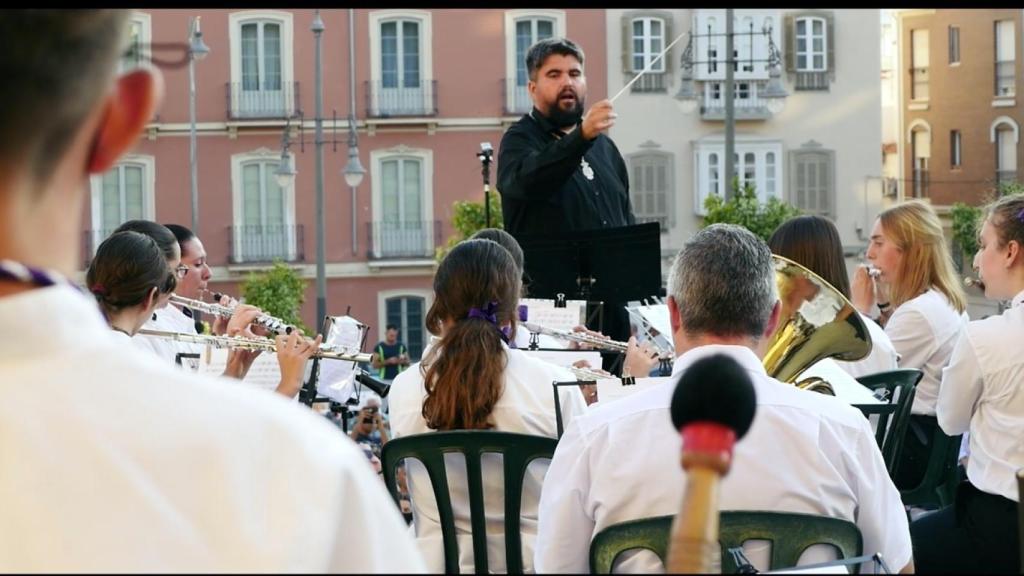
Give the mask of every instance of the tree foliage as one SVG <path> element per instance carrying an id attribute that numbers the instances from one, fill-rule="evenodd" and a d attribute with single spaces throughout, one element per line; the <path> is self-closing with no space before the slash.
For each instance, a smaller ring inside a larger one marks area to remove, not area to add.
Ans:
<path id="1" fill-rule="evenodd" d="M 802 213 L 799 209 L 782 200 L 772 197 L 764 204 L 759 201 L 753 184 L 748 182 L 740 189 L 738 178 L 733 178 L 733 196 L 727 201 L 716 195 L 712 195 L 706 198 L 704 205 L 707 212 L 703 222 L 704 227 L 717 223 L 727 223 L 741 226 L 767 241 L 778 226 L 787 220 Z"/>
<path id="2" fill-rule="evenodd" d="M 251 272 L 243 283 L 241 289 L 246 303 L 259 307 L 265 312 L 300 328 L 307 334 L 313 334 L 302 322 L 299 312 L 304 301 L 307 282 L 301 278 L 297 272 L 281 261 L 275 261 L 271 268 L 260 272 Z"/>
<path id="3" fill-rule="evenodd" d="M 487 228 L 484 210 L 484 202 L 464 201 L 454 201 L 453 206 L 452 226 L 456 233 L 448 238 L 446 245 L 438 248 L 435 255 L 436 260 L 440 261 L 456 244 L 467 239 L 480 230 Z M 490 228 L 503 228 L 503 216 L 501 208 L 500 195 L 495 191 L 490 194 Z"/>

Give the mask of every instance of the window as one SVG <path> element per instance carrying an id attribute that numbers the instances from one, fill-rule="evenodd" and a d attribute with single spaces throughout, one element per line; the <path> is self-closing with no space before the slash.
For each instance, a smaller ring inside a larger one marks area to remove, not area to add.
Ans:
<path id="1" fill-rule="evenodd" d="M 949 38 L 949 65 L 960 64 L 960 31 L 959 27 L 953 26 L 949 26 L 948 30 Z"/>
<path id="2" fill-rule="evenodd" d="M 911 37 L 911 72 L 912 82 L 911 99 L 916 100 L 929 100 L 929 77 L 928 73 L 929 59 L 929 30 L 912 30 Z"/>
<path id="3" fill-rule="evenodd" d="M 770 30 L 771 41 L 777 47 L 781 46 L 781 31 L 773 23 L 778 21 L 778 11 L 770 9 L 738 9 L 733 12 L 733 30 L 735 35 L 733 50 L 735 80 L 768 80 L 769 36 L 761 32 L 765 29 Z M 693 69 L 695 81 L 724 80 L 725 38 L 726 21 L 724 9 L 700 9 L 695 11 L 693 27 L 693 59 L 698 62 Z M 671 39 L 673 35 L 666 33 L 665 37 Z"/>
<path id="4" fill-rule="evenodd" d="M 283 118 L 292 116 L 296 110 L 297 90 L 292 81 L 292 14 L 284 11 L 243 11 L 229 14 L 231 51 L 231 82 L 229 86 L 229 114 L 232 119 Z"/>
<path id="5" fill-rule="evenodd" d="M 815 142 L 811 141 L 803 145 L 800 149 L 790 152 L 791 164 L 791 182 L 790 199 L 794 205 L 807 213 L 832 217 L 836 215 L 834 203 L 834 151 L 824 149 Z"/>
<path id="6" fill-rule="evenodd" d="M 91 238 L 93 251 L 98 244 L 124 222 L 134 219 L 154 219 L 154 211 L 155 159 L 150 156 L 127 156 L 119 163 L 102 175 L 93 176 L 90 180 L 92 224 Z"/>
<path id="7" fill-rule="evenodd" d="M 783 178 L 782 167 L 777 160 L 781 155 L 782 143 L 777 141 L 763 142 L 747 142 L 736 140 L 734 156 L 734 176 L 741 186 L 748 184 L 752 185 L 760 201 L 765 202 L 771 197 L 780 197 Z M 708 196 L 715 195 L 725 198 L 726 184 L 724 176 L 724 142 L 720 136 L 698 141 L 695 150 L 695 160 L 694 189 L 698 191 L 694 199 L 695 203 L 694 210 L 697 215 L 705 215 L 704 202 Z"/>
<path id="8" fill-rule="evenodd" d="M 995 68 L 995 96 L 1000 97 L 1015 96 L 1015 56 L 1014 21 L 996 21 L 995 26 L 995 53 L 996 57 Z"/>
<path id="9" fill-rule="evenodd" d="M 404 295 L 385 299 L 385 321 L 382 326 L 392 324 L 399 327 L 399 341 L 403 342 L 407 347 L 411 361 L 415 362 L 420 360 L 425 345 L 426 335 L 424 320 L 426 308 L 426 299 L 420 296 Z"/>
<path id="10" fill-rule="evenodd" d="M 928 196 L 930 148 L 931 134 L 927 127 L 923 126 L 912 130 L 912 181 L 913 185 L 912 192 L 914 198 L 922 198 Z"/>
<path id="11" fill-rule="evenodd" d="M 632 61 L 631 72 L 639 73 L 652 63 L 664 48 L 665 43 L 664 22 L 661 18 L 643 17 L 632 19 Z M 663 73 L 665 69 L 664 57 L 651 67 L 648 73 Z"/>
<path id="12" fill-rule="evenodd" d="M 962 145 L 961 132 L 958 130 L 954 130 L 950 132 L 950 162 L 951 168 L 960 168 L 962 164 Z"/>
<path id="13" fill-rule="evenodd" d="M 814 17 L 805 17 L 795 20 L 796 54 L 796 70 L 800 72 L 818 72 L 827 70 L 826 57 L 826 23 L 824 18 Z"/>
<path id="14" fill-rule="evenodd" d="M 632 208 L 637 220 L 646 222 L 657 221 L 663 230 L 667 230 L 673 222 L 673 214 L 672 199 L 674 195 L 674 181 L 672 167 L 672 155 L 663 152 L 651 151 L 642 151 L 628 157 L 630 172 L 630 192 Z"/>
<path id="15" fill-rule="evenodd" d="M 432 220 L 432 196 L 430 191 L 432 174 L 432 154 L 428 151 L 418 151 L 402 147 L 388 151 L 372 151 L 371 158 L 373 169 L 373 220 L 371 224 L 370 241 L 371 258 L 426 258 L 433 255 L 437 225 Z"/>
<path id="16" fill-rule="evenodd" d="M 430 56 L 430 16 L 428 12 L 414 11 L 377 11 L 371 13 L 371 105 L 370 116 L 377 117 L 396 116 L 422 116 L 436 113 Z"/>
<path id="17" fill-rule="evenodd" d="M 294 214 L 294 182 L 287 188 L 280 187 L 275 174 L 280 162 L 280 154 L 264 149 L 254 153 L 232 156 L 234 225 L 231 232 L 232 246 L 232 261 L 236 263 L 251 262 L 268 262 L 278 259 L 296 261 L 296 230 Z"/>
<path id="18" fill-rule="evenodd" d="M 142 48 L 151 42 L 151 16 L 145 13 L 135 12 L 132 16 L 127 32 L 126 47 L 118 66 L 118 72 L 122 73 L 140 66 L 148 60 Z"/>
<path id="19" fill-rule="evenodd" d="M 532 107 L 532 102 L 528 94 L 527 86 L 529 78 L 525 60 L 529 47 L 539 40 L 564 35 L 565 11 L 549 10 L 531 10 L 529 11 L 509 11 L 505 12 L 507 82 L 506 87 L 506 112 L 515 114 L 529 112 Z"/>
<path id="20" fill-rule="evenodd" d="M 995 127 L 996 163 L 996 181 L 999 183 L 1016 181 L 1017 147 L 1017 132 L 1016 127 L 1008 122 L 1002 122 Z"/>

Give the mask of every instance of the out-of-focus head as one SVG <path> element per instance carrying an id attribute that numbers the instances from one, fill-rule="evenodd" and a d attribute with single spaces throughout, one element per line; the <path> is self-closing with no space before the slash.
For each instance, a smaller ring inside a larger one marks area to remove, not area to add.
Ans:
<path id="1" fill-rule="evenodd" d="M 790 219 L 779 226 L 768 241 L 768 245 L 772 253 L 788 258 L 812 271 L 838 290 L 846 297 L 850 298 L 850 286 L 839 232 L 831 220 L 817 215 L 805 215 Z"/>

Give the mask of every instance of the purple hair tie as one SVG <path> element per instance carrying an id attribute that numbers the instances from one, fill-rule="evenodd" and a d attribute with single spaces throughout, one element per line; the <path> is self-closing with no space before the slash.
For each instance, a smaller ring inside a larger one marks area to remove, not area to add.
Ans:
<path id="1" fill-rule="evenodd" d="M 1021 223 L 1024 223 L 1024 209 L 1020 209 L 1022 210 L 1018 213 L 1017 218 Z"/>
<path id="2" fill-rule="evenodd" d="M 527 305 L 520 305 L 517 307 L 518 317 L 519 322 L 526 322 L 528 319 L 528 309 Z"/>
<path id="3" fill-rule="evenodd" d="M 497 326 L 497 320 L 496 313 L 498 304 L 496 301 L 492 301 L 482 308 L 472 307 L 468 313 L 467 318 L 476 318 L 484 320 L 496 326 Z"/>

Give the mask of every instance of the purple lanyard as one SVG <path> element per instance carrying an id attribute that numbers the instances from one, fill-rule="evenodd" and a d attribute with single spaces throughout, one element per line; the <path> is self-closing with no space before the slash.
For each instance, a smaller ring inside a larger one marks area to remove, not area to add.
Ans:
<path id="1" fill-rule="evenodd" d="M 63 276 L 56 272 L 28 266 L 12 260 L 0 260 L 0 279 L 10 280 L 27 284 L 32 284 L 41 287 L 45 287 L 57 285 L 67 285 L 72 286 L 81 291 L 79 287 L 68 280 Z"/>

